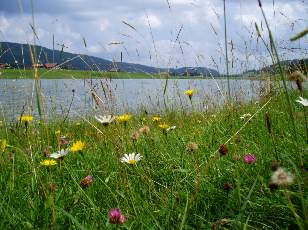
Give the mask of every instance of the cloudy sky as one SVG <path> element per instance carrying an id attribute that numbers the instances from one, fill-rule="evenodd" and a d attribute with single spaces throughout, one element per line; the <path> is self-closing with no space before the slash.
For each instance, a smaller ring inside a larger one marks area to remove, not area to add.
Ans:
<path id="1" fill-rule="evenodd" d="M 43 0 L 32 0 L 32 8 L 30 0 L 1 0 L 0 17 L 0 41 L 7 41 L 23 43 L 33 43 L 33 34 L 30 24 L 33 24 L 32 16 L 34 16 L 34 26 L 38 37 L 37 44 L 47 47 L 52 49 L 52 39 L 54 35 L 56 48 L 61 49 L 60 45 L 65 44 L 65 51 L 92 55 L 118 61 L 122 51 L 124 61 L 161 67 L 204 66 L 214 68 L 224 73 L 224 43 L 223 0 Z M 239 72 L 269 64 L 270 61 L 263 44 L 257 38 L 254 23 L 258 23 L 267 42 L 267 34 L 257 0 L 226 0 L 229 56 L 232 73 Z M 285 59 L 289 59 L 307 57 L 308 43 L 307 37 L 291 44 L 288 39 L 308 26 L 308 0 L 263 0 L 263 7 L 268 18 L 281 55 Z"/>

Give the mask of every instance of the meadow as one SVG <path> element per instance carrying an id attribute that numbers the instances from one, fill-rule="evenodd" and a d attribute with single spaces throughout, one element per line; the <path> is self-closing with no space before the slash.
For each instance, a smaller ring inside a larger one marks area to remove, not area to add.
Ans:
<path id="1" fill-rule="evenodd" d="M 286 72 L 281 62 L 271 31 L 260 0 L 258 4 L 263 16 L 262 31 L 269 37 L 264 40 L 257 23 L 254 28 L 258 39 L 268 52 L 276 73 L 267 78 L 266 86 L 257 99 L 247 102 L 236 101 L 231 97 L 228 48 L 225 1 L 224 0 L 225 52 L 220 55 L 226 62 L 225 76 L 228 80 L 228 89 L 224 93 L 227 99 L 225 104 L 211 109 L 200 110 L 194 109 L 196 93 L 194 87 L 182 92 L 191 104 L 190 109 L 181 108 L 167 109 L 159 114 L 146 111 L 140 113 L 110 114 L 77 115 L 73 117 L 68 113 L 50 117 L 45 113 L 40 80 L 46 78 L 107 78 L 165 78 L 165 76 L 149 75 L 142 73 L 102 73 L 98 71 L 58 70 L 35 70 L 9 69 L 1 70 L 1 79 L 33 78 L 32 97 L 36 99 L 36 104 L 25 104 L 21 113 L 6 117 L 1 115 L 0 122 L 0 229 L 302 229 L 308 229 L 308 148 L 307 97 L 305 69 L 298 69 L 287 79 Z M 96 104 L 102 103 L 93 86 L 90 91 Z M 308 34 L 307 30 L 291 39 L 298 40 Z M 163 81 L 162 95 L 165 96 L 168 81 Z M 287 86 L 287 80 L 294 81 L 297 88 Z M 31 26 L 35 40 L 37 36 L 33 22 Z M 138 31 L 135 27 L 123 21 L 128 28 Z M 32 61 L 36 63 L 34 52 Z M 82 38 L 86 48 L 86 39 Z M 178 40 L 182 26 L 176 39 Z"/>
<path id="2" fill-rule="evenodd" d="M 220 229 L 224 228 L 241 229 L 307 229 L 307 140 L 303 106 L 295 101 L 300 94 L 296 91 L 292 92 L 292 102 L 295 108 L 295 117 L 296 131 L 292 125 L 285 107 L 285 98 L 278 89 L 265 97 L 263 101 L 246 104 L 229 105 L 216 111 L 201 112 L 187 111 L 167 111 L 163 114 L 155 114 L 123 115 L 102 124 L 92 116 L 79 120 L 69 118 L 39 119 L 24 115 L 19 120 L 7 121 L 2 119 L 0 128 L 1 144 L 1 220 L 0 229 L 112 229 L 116 228 L 131 229 Z M 122 220 L 110 221 L 110 211 L 114 208 L 120 208 Z M 123 155 L 138 152 L 141 159 L 135 157 L 123 162 Z M 54 160 L 49 156 L 56 151 L 61 157 Z M 58 153 L 61 149 L 67 150 L 66 155 Z M 274 175 L 277 170 L 282 170 L 276 179 Z"/>

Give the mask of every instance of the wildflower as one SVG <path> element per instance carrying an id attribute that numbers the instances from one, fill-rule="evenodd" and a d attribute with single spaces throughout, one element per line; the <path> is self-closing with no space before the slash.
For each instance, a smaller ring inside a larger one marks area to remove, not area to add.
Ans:
<path id="1" fill-rule="evenodd" d="M 79 126 L 82 124 L 80 122 L 75 122 L 77 123 L 74 125 Z"/>
<path id="2" fill-rule="evenodd" d="M 188 89 L 190 90 L 187 90 L 183 93 L 189 97 L 189 99 L 191 99 L 194 93 L 194 90 L 192 89 Z"/>
<path id="3" fill-rule="evenodd" d="M 226 145 L 224 144 L 222 144 L 219 149 L 219 153 L 221 153 L 221 155 L 227 155 L 228 151 L 228 149 Z"/>
<path id="4" fill-rule="evenodd" d="M 116 118 L 117 120 L 118 121 L 124 123 L 126 123 L 131 119 L 132 115 L 128 114 L 125 114 L 121 115 Z"/>
<path id="5" fill-rule="evenodd" d="M 157 122 L 161 121 L 161 117 L 159 116 L 153 116 L 152 120 L 153 122 Z"/>
<path id="6" fill-rule="evenodd" d="M 6 139 L 0 139 L 0 148 L 3 152 L 5 150 L 8 145 Z"/>
<path id="7" fill-rule="evenodd" d="M 58 135 L 62 132 L 60 130 L 56 130 L 55 133 L 55 135 Z"/>
<path id="8" fill-rule="evenodd" d="M 84 179 L 81 180 L 80 185 L 82 188 L 85 188 L 90 186 L 93 182 L 93 176 L 91 175 L 86 176 Z"/>
<path id="9" fill-rule="evenodd" d="M 20 117 L 19 120 L 26 123 L 31 122 L 33 120 L 33 116 L 28 115 L 24 115 Z"/>
<path id="10" fill-rule="evenodd" d="M 273 172 L 277 170 L 280 166 L 280 162 L 276 160 L 274 160 L 273 162 L 272 160 L 272 164 L 271 168 Z"/>
<path id="11" fill-rule="evenodd" d="M 69 151 L 67 148 L 66 150 L 62 149 L 61 150 L 53 153 L 49 155 L 50 158 L 57 159 L 62 158 L 66 155 L 67 155 Z"/>
<path id="12" fill-rule="evenodd" d="M 85 143 L 81 141 L 76 141 L 78 142 L 73 143 L 73 146 L 69 149 L 73 152 L 75 152 L 82 151 L 84 149 L 85 145 Z"/>
<path id="13" fill-rule="evenodd" d="M 41 164 L 41 165 L 49 167 L 47 166 L 53 166 L 57 164 L 57 162 L 55 160 L 51 159 L 52 160 L 46 159 L 48 160 L 45 160 L 39 163 Z"/>
<path id="14" fill-rule="evenodd" d="M 95 116 L 95 119 L 100 123 L 104 125 L 107 125 L 115 121 L 115 117 L 111 115 L 107 115 L 103 116 L 101 115 L 97 115 L 99 116 Z"/>
<path id="15" fill-rule="evenodd" d="M 251 114 L 249 113 L 245 114 L 244 113 L 241 117 L 240 115 L 240 119 L 244 119 L 248 117 L 251 117 Z"/>
<path id="16" fill-rule="evenodd" d="M 278 186 L 286 186 L 292 184 L 294 180 L 294 176 L 289 172 L 287 171 L 283 168 L 279 167 L 272 175 L 270 184 Z"/>
<path id="17" fill-rule="evenodd" d="M 166 131 L 170 131 L 175 129 L 176 127 L 177 126 L 172 126 L 168 128 L 167 127 Z"/>
<path id="18" fill-rule="evenodd" d="M 61 136 L 59 140 L 60 144 L 60 146 L 64 146 L 69 144 L 69 140 L 67 140 L 65 136 Z"/>
<path id="19" fill-rule="evenodd" d="M 131 153 L 129 154 L 124 154 L 124 157 L 123 157 L 119 160 L 123 163 L 127 163 L 133 166 L 135 166 L 137 162 L 141 160 L 142 156 L 141 157 L 139 153 L 135 154 L 137 153 Z"/>
<path id="20" fill-rule="evenodd" d="M 122 224 L 126 221 L 126 217 L 122 214 L 120 209 L 118 208 L 114 208 L 109 211 L 109 222 L 113 224 Z"/>
<path id="21" fill-rule="evenodd" d="M 308 100 L 302 97 L 300 97 L 298 98 L 300 99 L 295 101 L 301 104 L 305 107 L 307 107 L 308 105 Z"/>
<path id="22" fill-rule="evenodd" d="M 52 146 L 48 146 L 47 148 L 43 150 L 43 152 L 46 157 L 49 156 L 52 149 Z"/>
<path id="23" fill-rule="evenodd" d="M 169 128 L 170 128 L 170 126 L 164 123 L 158 125 L 160 129 L 161 128 L 162 130 L 166 130 L 165 131 Z"/>
<path id="24" fill-rule="evenodd" d="M 146 135 L 150 132 L 150 130 L 149 126 L 145 126 L 139 129 L 139 133 Z"/>
<path id="25" fill-rule="evenodd" d="M 248 154 L 244 156 L 244 162 L 248 164 L 252 164 L 256 162 L 256 156 L 253 154 Z"/>
<path id="26" fill-rule="evenodd" d="M 139 131 L 134 132 L 131 136 L 131 138 L 133 141 L 137 141 L 140 137 L 140 135 Z"/>
<path id="27" fill-rule="evenodd" d="M 225 185 L 223 187 L 225 191 L 229 191 L 233 189 L 234 187 L 232 183 L 227 182 L 223 184 Z"/>
<path id="28" fill-rule="evenodd" d="M 198 150 L 198 144 L 197 144 L 193 142 L 189 142 L 187 145 L 186 149 L 188 150 L 186 151 L 195 152 Z"/>

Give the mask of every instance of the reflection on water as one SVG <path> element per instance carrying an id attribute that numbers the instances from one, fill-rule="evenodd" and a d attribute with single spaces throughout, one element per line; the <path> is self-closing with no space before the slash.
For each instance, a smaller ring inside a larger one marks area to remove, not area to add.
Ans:
<path id="1" fill-rule="evenodd" d="M 139 112 L 145 110 L 152 113 L 156 113 L 168 109 L 172 110 L 179 109 L 192 109 L 205 110 L 214 106 L 221 106 L 225 101 L 227 85 L 227 80 L 189 79 L 177 79 L 169 80 L 166 89 L 165 96 L 164 91 L 166 80 L 154 79 L 138 79 L 92 80 L 88 79 L 84 80 L 60 79 L 43 79 L 41 82 L 41 102 L 45 114 L 56 115 L 65 114 L 70 111 L 69 115 L 73 116 L 77 114 L 90 114 L 94 112 L 119 114 L 125 112 Z M 2 80 L 0 82 L 0 93 L 1 111 L 5 116 L 14 118 L 19 116 L 22 112 L 37 114 L 37 106 L 34 81 L 29 79 L 19 80 Z M 244 101 L 257 99 L 261 89 L 260 85 L 265 85 L 265 82 L 245 80 L 231 80 L 232 101 Z M 188 97 L 182 93 L 189 88 L 197 89 L 193 97 L 191 103 Z"/>

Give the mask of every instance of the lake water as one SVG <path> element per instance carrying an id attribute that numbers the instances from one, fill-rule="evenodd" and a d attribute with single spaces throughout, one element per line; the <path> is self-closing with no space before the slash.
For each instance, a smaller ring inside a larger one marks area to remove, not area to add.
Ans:
<path id="1" fill-rule="evenodd" d="M 42 106 L 44 113 L 53 116 L 67 114 L 69 110 L 69 116 L 74 116 L 80 114 L 84 115 L 95 113 L 109 113 L 118 114 L 126 112 L 136 113 L 145 110 L 151 113 L 158 113 L 167 109 L 174 110 L 178 109 L 197 110 L 206 110 L 214 107 L 223 105 L 226 101 L 227 95 L 227 80 L 189 79 L 178 79 L 168 80 L 165 96 L 164 92 L 166 80 L 156 79 L 105 79 L 101 80 L 81 79 L 76 80 L 70 79 L 43 79 L 41 82 L 41 94 Z M 14 119 L 23 113 L 37 114 L 37 110 L 35 88 L 34 80 L 25 79 L 21 80 L 8 80 L 0 79 L 0 99 L 1 113 L 6 117 Z M 231 92 L 233 101 L 238 102 L 253 100 L 258 100 L 261 88 L 267 84 L 263 81 L 241 80 L 230 80 Z M 191 88 L 195 89 L 196 93 L 190 102 L 188 96 L 184 95 L 184 91 Z"/>

